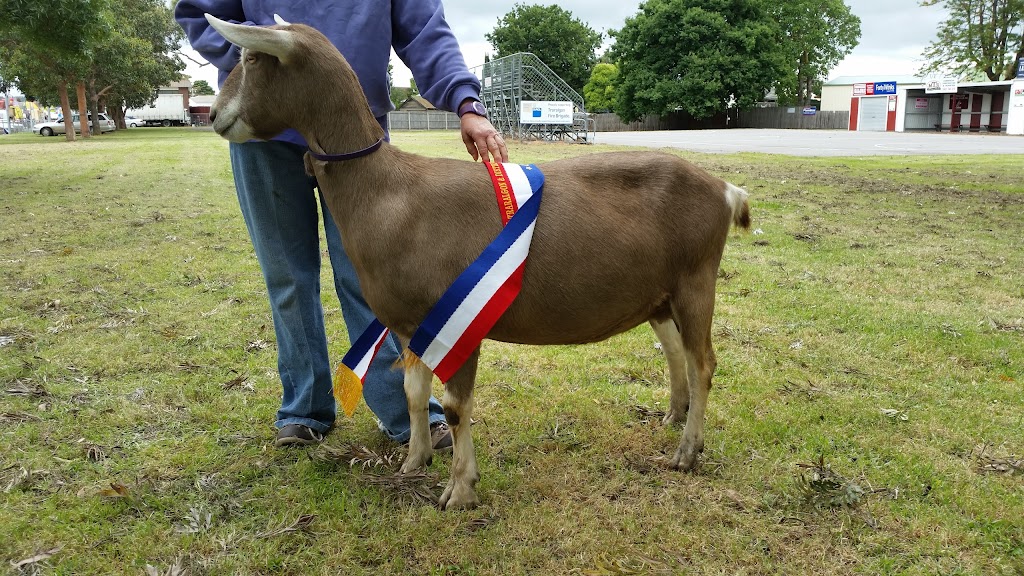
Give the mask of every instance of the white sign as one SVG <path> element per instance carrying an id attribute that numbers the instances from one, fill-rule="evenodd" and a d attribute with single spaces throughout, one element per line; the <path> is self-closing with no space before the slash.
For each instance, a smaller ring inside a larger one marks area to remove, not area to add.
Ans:
<path id="1" fill-rule="evenodd" d="M 520 124 L 573 124 L 574 106 L 572 101 L 523 101 L 521 103 Z"/>
<path id="2" fill-rule="evenodd" d="M 958 89 L 958 79 L 955 77 L 944 77 L 940 78 L 927 78 L 925 84 L 925 93 L 929 94 L 940 93 L 957 93 Z"/>
<path id="3" fill-rule="evenodd" d="M 1007 134 L 1018 135 L 1024 135 L 1024 79 L 1017 79 L 1011 85 L 1009 106 L 1007 118 Z"/>

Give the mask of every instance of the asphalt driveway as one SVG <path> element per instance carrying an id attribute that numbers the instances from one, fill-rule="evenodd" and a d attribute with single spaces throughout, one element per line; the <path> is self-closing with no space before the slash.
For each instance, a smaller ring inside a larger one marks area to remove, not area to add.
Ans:
<path id="1" fill-rule="evenodd" d="M 606 144 L 640 146 L 663 148 L 667 147 L 707 153 L 757 152 L 798 156 L 858 156 L 881 155 L 954 154 L 1024 154 L 1024 136 L 1010 136 L 1002 134 L 987 134 L 916 132 L 865 132 L 825 130 L 725 129 L 719 130 L 657 131 L 643 132 L 602 132 L 595 134 L 592 140 L 595 144 Z"/>

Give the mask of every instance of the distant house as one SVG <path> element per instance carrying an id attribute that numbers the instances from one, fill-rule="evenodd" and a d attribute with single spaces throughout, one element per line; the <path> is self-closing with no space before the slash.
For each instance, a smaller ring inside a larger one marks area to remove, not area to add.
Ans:
<path id="1" fill-rule="evenodd" d="M 192 96 L 191 99 L 189 109 L 191 115 L 192 121 L 194 125 L 205 125 L 209 124 L 209 118 L 211 107 L 217 96 L 209 95 L 202 95 L 200 96 Z"/>
<path id="2" fill-rule="evenodd" d="M 388 124 L 391 129 L 404 130 L 436 130 L 459 129 L 460 121 L 456 114 L 439 109 L 420 95 L 412 95 L 401 101 L 396 110 L 388 114 Z"/>
<path id="3" fill-rule="evenodd" d="M 439 109 L 420 95 L 414 95 L 407 98 L 399 105 L 397 109 L 403 111 L 421 111 L 426 110 L 431 111 Z"/>

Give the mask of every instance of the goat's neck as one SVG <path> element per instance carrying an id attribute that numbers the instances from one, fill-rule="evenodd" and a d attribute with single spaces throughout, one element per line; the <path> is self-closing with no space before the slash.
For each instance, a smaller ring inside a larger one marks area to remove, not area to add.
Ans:
<path id="1" fill-rule="evenodd" d="M 383 130 L 372 114 L 365 97 L 354 75 L 350 73 L 352 82 L 343 81 L 343 75 L 333 74 L 324 82 L 302 114 L 304 129 L 300 129 L 310 148 L 316 152 L 328 154 L 341 154 L 355 152 L 371 145 L 384 136 Z"/>

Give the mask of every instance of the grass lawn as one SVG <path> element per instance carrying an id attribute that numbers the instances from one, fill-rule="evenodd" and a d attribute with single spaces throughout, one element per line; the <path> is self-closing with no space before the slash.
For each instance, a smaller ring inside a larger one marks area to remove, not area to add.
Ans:
<path id="1" fill-rule="evenodd" d="M 474 433 L 481 470 L 480 509 L 445 514 L 433 507 L 452 458 L 440 455 L 424 476 L 395 479 L 402 452 L 382 437 L 364 405 L 316 450 L 274 450 L 272 422 L 279 400 L 274 334 L 261 276 L 235 200 L 225 141 L 210 132 L 181 129 L 132 129 L 72 143 L 28 134 L 0 136 L 0 571 L 18 574 L 982 574 L 1024 574 L 1024 188 L 1019 177 L 1024 156 L 798 158 L 752 154 L 716 155 L 679 154 L 751 192 L 754 234 L 731 234 L 720 274 L 714 334 L 719 364 L 709 404 L 703 465 L 694 474 L 667 470 L 662 463 L 678 445 L 680 430 L 659 425 L 669 397 L 664 362 L 647 325 L 602 343 L 576 347 L 526 347 L 487 342 L 481 359 Z M 394 133 L 397 146 L 429 155 L 465 157 L 457 133 Z M 512 160 L 526 163 L 607 150 L 611 147 L 512 142 Z M 340 359 L 347 336 L 325 263 L 323 300 L 334 353 Z"/>

